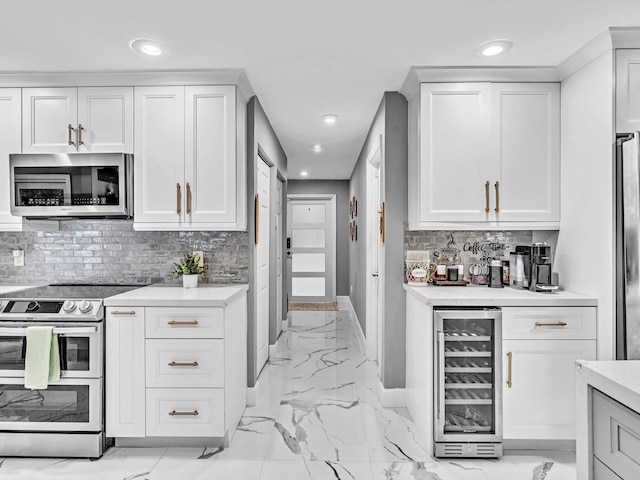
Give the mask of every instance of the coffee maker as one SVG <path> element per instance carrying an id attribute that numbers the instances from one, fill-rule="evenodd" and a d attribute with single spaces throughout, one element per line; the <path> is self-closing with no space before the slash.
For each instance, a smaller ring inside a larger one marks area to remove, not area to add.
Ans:
<path id="1" fill-rule="evenodd" d="M 551 247 L 545 243 L 533 243 L 531 247 L 530 258 L 530 273 L 529 290 L 537 292 L 549 292 L 557 290 L 558 286 L 552 284 L 552 266 Z"/>

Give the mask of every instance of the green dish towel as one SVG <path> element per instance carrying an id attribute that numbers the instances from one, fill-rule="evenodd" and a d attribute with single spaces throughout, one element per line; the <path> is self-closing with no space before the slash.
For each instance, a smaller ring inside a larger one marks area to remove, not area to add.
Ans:
<path id="1" fill-rule="evenodd" d="M 60 379 L 60 362 L 57 335 L 53 333 L 53 326 L 34 326 L 26 328 L 26 340 L 27 344 L 26 348 L 25 365 L 25 387 L 31 389 L 47 389 L 49 381 L 55 381 Z"/>

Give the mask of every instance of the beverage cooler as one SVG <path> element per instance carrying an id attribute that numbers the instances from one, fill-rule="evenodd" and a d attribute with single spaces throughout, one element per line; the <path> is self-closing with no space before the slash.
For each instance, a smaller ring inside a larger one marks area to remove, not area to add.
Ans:
<path id="1" fill-rule="evenodd" d="M 458 310 L 434 310 L 435 328 L 434 369 L 434 392 L 435 398 L 434 425 L 435 457 L 502 457 L 502 402 L 501 379 L 501 310 L 481 308 Z"/>

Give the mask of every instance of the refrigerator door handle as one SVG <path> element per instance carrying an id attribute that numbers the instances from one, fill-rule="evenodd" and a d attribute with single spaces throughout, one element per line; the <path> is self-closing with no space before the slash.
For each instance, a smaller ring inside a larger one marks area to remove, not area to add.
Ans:
<path id="1" fill-rule="evenodd" d="M 625 298 L 624 313 L 626 320 L 635 318 L 639 312 L 630 310 L 640 305 L 640 177 L 640 132 L 635 132 L 632 139 L 622 143 L 622 192 L 624 233 L 623 266 Z M 640 323 L 626 321 L 626 359 L 640 359 L 640 349 L 631 340 L 640 334 Z"/>

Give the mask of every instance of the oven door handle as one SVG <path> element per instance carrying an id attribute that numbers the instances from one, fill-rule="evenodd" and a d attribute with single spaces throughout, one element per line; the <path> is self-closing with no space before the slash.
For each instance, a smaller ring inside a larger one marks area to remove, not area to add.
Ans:
<path id="1" fill-rule="evenodd" d="M 97 326 L 88 326 L 86 327 L 54 327 L 52 333 L 60 335 L 66 335 L 89 334 L 97 332 Z M 0 336 L 26 336 L 27 327 L 0 327 Z"/>

